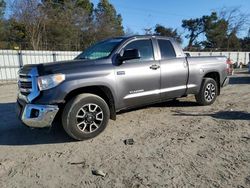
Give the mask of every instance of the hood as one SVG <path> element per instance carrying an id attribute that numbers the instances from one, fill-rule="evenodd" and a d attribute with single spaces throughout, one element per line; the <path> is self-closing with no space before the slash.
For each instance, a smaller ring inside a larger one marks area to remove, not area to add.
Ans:
<path id="1" fill-rule="evenodd" d="M 38 69 L 38 73 L 40 76 L 44 75 L 60 73 L 68 74 L 82 72 L 88 72 L 94 70 L 96 70 L 97 66 L 96 65 L 106 64 L 110 64 L 110 60 L 108 59 L 91 60 L 75 59 L 76 60 L 72 60 L 55 62 L 40 64 L 34 64 L 24 65 L 22 69 L 21 68 L 22 72 L 28 72 L 34 67 Z"/>
<path id="2" fill-rule="evenodd" d="M 39 64 L 31 64 L 25 65 L 21 68 L 19 72 L 21 72 L 24 74 L 28 74 L 33 67 L 37 68 L 38 70 L 39 75 L 45 75 L 57 73 L 66 73 L 71 71 L 74 70 L 74 72 L 80 69 L 83 70 L 89 69 L 91 67 L 95 67 L 96 64 L 102 63 L 102 61 L 88 60 L 71 60 L 67 61 L 62 61 L 49 63 Z"/>
<path id="3" fill-rule="evenodd" d="M 96 64 L 96 61 L 90 60 L 72 60 L 68 61 L 62 61 L 50 63 L 41 64 L 41 66 L 43 74 L 45 74 L 62 73 L 69 70 L 81 68 L 92 66 Z"/>

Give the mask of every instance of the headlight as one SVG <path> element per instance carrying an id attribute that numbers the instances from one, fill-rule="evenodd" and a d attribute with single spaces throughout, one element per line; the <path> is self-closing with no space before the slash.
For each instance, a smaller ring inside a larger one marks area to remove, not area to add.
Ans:
<path id="1" fill-rule="evenodd" d="M 52 74 L 54 75 L 50 75 L 42 76 L 38 77 L 38 86 L 41 91 L 43 90 L 47 90 L 57 86 L 58 85 L 65 80 L 65 75 L 63 74 Z"/>

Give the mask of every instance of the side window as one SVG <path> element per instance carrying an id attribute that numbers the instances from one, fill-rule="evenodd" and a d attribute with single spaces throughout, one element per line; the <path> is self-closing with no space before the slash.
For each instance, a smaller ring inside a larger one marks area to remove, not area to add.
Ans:
<path id="1" fill-rule="evenodd" d="M 168 40 L 158 39 L 158 43 L 160 48 L 161 56 L 162 59 L 172 58 L 176 57 L 176 54 L 174 49 L 170 41 Z"/>
<path id="2" fill-rule="evenodd" d="M 138 41 L 134 41 L 130 43 L 126 46 L 125 46 L 124 50 L 133 49 L 138 49 L 139 52 L 141 57 L 140 60 L 141 61 L 145 61 L 154 60 L 154 56 L 152 44 L 151 40 L 136 40 Z"/>

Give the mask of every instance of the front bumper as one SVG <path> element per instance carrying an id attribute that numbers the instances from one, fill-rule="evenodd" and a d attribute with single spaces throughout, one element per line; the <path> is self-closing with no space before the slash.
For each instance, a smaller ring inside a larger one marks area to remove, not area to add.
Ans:
<path id="1" fill-rule="evenodd" d="M 45 105 L 31 104 L 27 104 L 23 105 L 18 102 L 17 103 L 17 111 L 19 119 L 26 125 L 30 127 L 39 128 L 50 127 L 59 109 L 57 105 Z"/>

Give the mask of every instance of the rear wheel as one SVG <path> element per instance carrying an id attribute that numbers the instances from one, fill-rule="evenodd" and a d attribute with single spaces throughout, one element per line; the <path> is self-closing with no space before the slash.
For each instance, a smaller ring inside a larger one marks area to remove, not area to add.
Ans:
<path id="1" fill-rule="evenodd" d="M 200 92 L 196 95 L 195 96 L 197 103 L 201 105 L 209 105 L 213 104 L 216 99 L 216 98 L 218 94 L 218 88 L 217 84 L 215 80 L 211 78 L 204 78 L 201 87 Z"/>
<path id="2" fill-rule="evenodd" d="M 77 140 L 84 140 L 92 138 L 98 135 L 105 129 L 107 125 L 109 120 L 110 114 L 109 108 L 106 102 L 100 97 L 96 95 L 90 94 L 81 94 L 74 98 L 69 101 L 66 105 L 63 112 L 62 117 L 62 121 L 64 129 L 71 137 Z"/>

